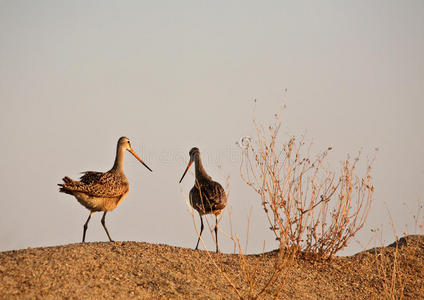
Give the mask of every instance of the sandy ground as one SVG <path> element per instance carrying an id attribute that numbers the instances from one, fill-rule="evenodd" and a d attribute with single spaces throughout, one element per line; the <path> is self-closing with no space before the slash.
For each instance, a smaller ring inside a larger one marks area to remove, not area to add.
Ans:
<path id="1" fill-rule="evenodd" d="M 100 242 L 0 252 L 0 299 L 111 299 L 153 299 L 236 299 L 240 297 L 247 299 L 249 295 L 255 295 L 264 288 L 275 270 L 276 252 L 267 253 L 263 255 L 250 255 L 222 254 L 140 242 Z M 366 251 L 350 257 L 337 257 L 329 261 L 323 261 L 302 255 L 294 259 L 288 259 L 278 275 L 274 277 L 259 298 L 272 299 L 277 294 L 279 299 L 380 299 L 393 296 L 402 296 L 407 299 L 424 299 L 424 236 L 409 236 L 400 240 L 398 248 L 392 246 Z"/>

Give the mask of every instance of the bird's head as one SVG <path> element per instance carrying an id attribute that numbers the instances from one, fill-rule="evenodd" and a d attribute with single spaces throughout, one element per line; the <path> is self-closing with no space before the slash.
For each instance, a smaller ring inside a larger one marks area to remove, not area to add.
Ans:
<path id="1" fill-rule="evenodd" d="M 131 146 L 131 142 L 130 141 L 127 137 L 123 136 L 118 140 L 118 148 L 120 148 L 128 151 L 138 160 L 149 170 L 152 172 L 152 171 L 143 161 L 134 151 Z"/>
<path id="2" fill-rule="evenodd" d="M 180 184 L 181 182 L 192 164 L 200 155 L 200 152 L 198 148 L 197 147 L 193 147 L 189 152 L 190 159 L 185 171 L 182 176 L 179 182 Z"/>

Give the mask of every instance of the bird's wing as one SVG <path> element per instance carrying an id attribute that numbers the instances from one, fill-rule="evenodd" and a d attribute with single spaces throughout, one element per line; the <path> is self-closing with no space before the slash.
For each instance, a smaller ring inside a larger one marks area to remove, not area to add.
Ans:
<path id="1" fill-rule="evenodd" d="M 117 174 L 106 172 L 107 173 L 95 172 L 90 172 L 85 172 L 80 181 L 74 181 L 65 183 L 61 186 L 65 191 L 76 192 L 81 192 L 94 197 L 108 197 L 106 198 L 118 197 L 129 191 L 128 190 L 129 188 L 128 182 L 124 181 L 122 177 L 115 175 Z"/>
<path id="2" fill-rule="evenodd" d="M 226 206 L 227 202 L 227 199 L 225 191 L 222 186 L 218 183 L 213 181 L 210 185 L 207 185 L 204 189 L 202 186 L 201 190 L 203 194 L 204 193 L 211 204 L 211 205 L 214 210 L 218 209 L 222 209 Z"/>
<path id="3" fill-rule="evenodd" d="M 212 181 L 205 185 L 200 185 L 200 190 L 198 186 L 194 186 L 190 192 L 190 198 L 192 205 L 197 206 L 200 210 L 211 211 L 221 210 L 225 207 L 227 203 L 227 199 L 225 191 L 219 183 Z"/>

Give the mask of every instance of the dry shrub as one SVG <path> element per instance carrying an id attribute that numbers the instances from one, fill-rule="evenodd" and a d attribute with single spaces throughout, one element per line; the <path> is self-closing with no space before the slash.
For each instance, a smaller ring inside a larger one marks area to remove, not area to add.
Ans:
<path id="1" fill-rule="evenodd" d="M 255 139 L 247 137 L 238 142 L 243 155 L 240 170 L 242 179 L 258 194 L 272 230 L 281 248 L 291 248 L 312 253 L 323 258 L 329 258 L 345 247 L 350 239 L 363 227 L 372 203 L 374 188 L 372 184 L 371 172 L 373 163 L 375 158 L 368 162 L 363 176 L 357 176 L 357 170 L 360 157 L 360 153 L 354 158 L 349 157 L 341 164 L 339 173 L 327 169 L 327 158 L 331 147 L 312 158 L 311 153 L 311 144 L 307 144 L 304 137 L 298 139 L 292 136 L 286 143 L 280 144 L 278 140 L 280 130 L 282 123 L 282 112 L 284 106 L 276 116 L 274 122 L 266 127 L 260 125 L 253 119 L 257 135 Z"/>

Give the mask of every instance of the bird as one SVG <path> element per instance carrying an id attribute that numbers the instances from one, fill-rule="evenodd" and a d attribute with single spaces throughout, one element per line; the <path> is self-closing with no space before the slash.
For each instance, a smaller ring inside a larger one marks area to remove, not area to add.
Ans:
<path id="1" fill-rule="evenodd" d="M 90 211 L 90 213 L 83 227 L 83 235 L 82 242 L 85 242 L 86 233 L 91 216 L 96 212 L 104 211 L 101 221 L 101 223 L 105 230 L 110 242 L 113 242 L 105 223 L 105 219 L 107 212 L 115 209 L 126 197 L 129 191 L 129 183 L 123 171 L 123 166 L 125 150 L 127 150 L 149 170 L 153 172 L 134 151 L 128 138 L 123 136 L 118 139 L 115 160 L 113 166 L 109 171 L 105 172 L 85 171 L 78 182 L 66 176 L 62 179 L 63 183 L 57 185 L 60 186 L 59 191 L 74 196 L 78 201 L 82 205 Z"/>
<path id="2" fill-rule="evenodd" d="M 193 162 L 195 163 L 195 182 L 193 187 L 190 191 L 189 196 L 191 206 L 199 213 L 201 224 L 200 232 L 195 249 L 197 251 L 199 243 L 204 227 L 202 216 L 206 214 L 214 214 L 216 222 L 214 230 L 215 232 L 216 252 L 219 252 L 218 239 L 217 235 L 218 229 L 218 217 L 227 204 L 227 196 L 223 187 L 217 182 L 213 181 L 211 177 L 207 173 L 204 168 L 202 162 L 199 149 L 195 146 L 189 151 L 190 159 L 186 168 L 179 182 L 180 184 Z"/>

